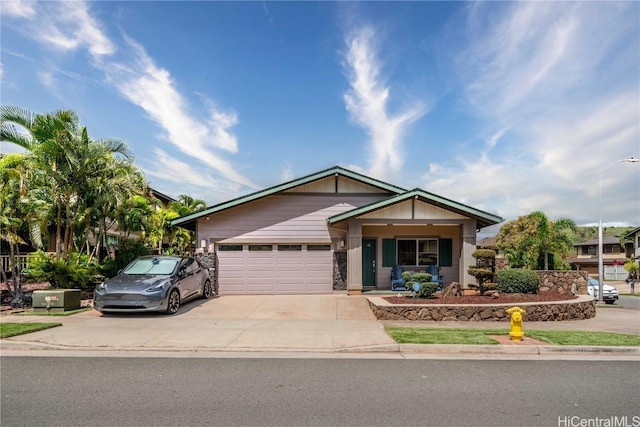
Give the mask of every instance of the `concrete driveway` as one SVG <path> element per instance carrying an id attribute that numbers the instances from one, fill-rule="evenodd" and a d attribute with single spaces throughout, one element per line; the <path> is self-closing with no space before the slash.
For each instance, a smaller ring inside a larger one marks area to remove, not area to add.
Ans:
<path id="1" fill-rule="evenodd" d="M 223 296 L 208 300 L 193 301 L 182 306 L 178 314 L 173 316 L 154 314 L 120 314 L 102 315 L 94 310 L 67 317 L 12 316 L 10 321 L 61 322 L 64 326 L 3 340 L 3 348 L 20 349 L 54 349 L 148 351 L 228 351 L 337 352 L 398 351 L 398 345 L 384 332 L 383 327 L 373 316 L 365 296 L 329 295 L 304 295 Z"/>

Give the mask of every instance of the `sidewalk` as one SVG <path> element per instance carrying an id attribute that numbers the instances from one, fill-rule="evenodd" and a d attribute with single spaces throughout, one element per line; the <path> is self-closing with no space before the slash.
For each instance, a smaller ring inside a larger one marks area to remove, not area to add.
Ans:
<path id="1" fill-rule="evenodd" d="M 485 357 L 561 357 L 568 354 L 573 356 L 617 358 L 640 361 L 640 348 L 593 348 L 540 345 L 497 345 L 488 346 L 466 345 L 399 345 L 386 334 L 384 326 L 417 326 L 462 328 L 510 328 L 507 322 L 435 322 L 379 321 L 372 316 L 366 297 L 334 294 L 302 296 L 224 296 L 206 301 L 202 300 L 188 303 L 174 316 L 147 314 L 104 316 L 93 310 L 66 317 L 28 316 L 2 316 L 0 322 L 59 322 L 64 326 L 0 340 L 1 355 L 68 355 L 93 356 L 232 357 L 239 355 L 254 357 L 308 357 L 443 358 Z M 640 334 L 640 312 L 621 308 L 599 307 L 596 318 L 580 321 L 554 322 L 529 322 L 524 329 L 589 330 Z"/>

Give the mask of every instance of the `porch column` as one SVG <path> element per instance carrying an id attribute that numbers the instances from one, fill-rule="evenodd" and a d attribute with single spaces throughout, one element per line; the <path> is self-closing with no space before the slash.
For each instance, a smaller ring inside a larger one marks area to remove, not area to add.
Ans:
<path id="1" fill-rule="evenodd" d="M 362 285 L 362 225 L 359 223 L 354 223 L 350 221 L 349 224 L 347 254 L 347 289 L 349 295 L 358 295 L 362 293 L 363 286 Z"/>
<path id="2" fill-rule="evenodd" d="M 476 221 L 464 221 L 462 228 L 462 241 L 460 259 L 460 283 L 463 288 L 468 287 L 469 284 L 476 283 L 476 279 L 472 276 L 468 274 L 468 269 L 475 264 L 475 259 L 472 255 L 476 248 Z"/>

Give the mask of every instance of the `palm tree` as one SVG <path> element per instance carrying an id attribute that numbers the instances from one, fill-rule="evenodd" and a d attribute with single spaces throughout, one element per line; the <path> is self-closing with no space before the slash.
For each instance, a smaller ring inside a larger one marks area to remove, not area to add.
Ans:
<path id="1" fill-rule="evenodd" d="M 13 298 L 12 306 L 22 306 L 22 295 L 19 266 L 17 260 L 19 256 L 19 245 L 26 244 L 21 232 L 25 224 L 31 237 L 32 245 L 36 247 L 42 247 L 40 228 L 41 222 L 44 217 L 43 203 L 28 190 L 28 175 L 29 165 L 28 158 L 21 154 L 11 154 L 0 157 L 0 240 L 6 241 L 9 246 L 9 269 L 11 276 Z M 7 282 L 4 269 L 1 278 Z"/>
<path id="2" fill-rule="evenodd" d="M 75 234 L 84 233 L 95 225 L 101 226 L 105 230 L 105 221 L 113 206 L 135 193 L 141 192 L 143 177 L 132 163 L 133 157 L 126 143 L 116 139 L 93 140 L 89 137 L 86 127 L 81 127 L 77 116 L 73 111 L 63 110 L 45 114 L 35 114 L 19 108 L 2 106 L 0 110 L 0 139 L 19 145 L 27 150 L 35 169 L 43 171 L 47 182 L 43 187 L 54 208 L 56 232 L 56 258 L 69 255 L 75 249 Z"/>
<path id="3" fill-rule="evenodd" d="M 537 211 L 528 215 L 520 217 L 504 225 L 496 237 L 496 242 L 499 247 L 507 256 L 512 267 L 524 267 L 532 269 L 543 269 L 548 270 L 549 266 L 548 262 L 549 254 L 555 254 L 560 259 L 565 259 L 573 245 L 568 231 L 575 231 L 577 227 L 573 220 L 562 218 L 555 221 L 550 221 L 543 212 Z"/>
<path id="4" fill-rule="evenodd" d="M 206 202 L 200 199 L 196 199 L 184 194 L 178 195 L 178 201 L 171 202 L 169 205 L 170 208 L 175 211 L 181 216 L 185 216 L 202 210 L 206 208 Z"/>

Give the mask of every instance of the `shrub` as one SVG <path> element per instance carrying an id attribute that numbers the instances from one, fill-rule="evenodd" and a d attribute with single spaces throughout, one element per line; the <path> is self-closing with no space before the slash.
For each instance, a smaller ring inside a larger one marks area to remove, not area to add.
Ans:
<path id="1" fill-rule="evenodd" d="M 438 289 L 439 283 L 435 282 L 427 282 L 425 283 L 419 283 L 419 288 L 416 292 L 414 296 L 416 298 L 428 298 L 432 296 Z"/>
<path id="2" fill-rule="evenodd" d="M 431 281 L 432 276 L 428 273 L 416 273 L 412 275 L 411 281 L 419 283 L 426 283 Z"/>
<path id="3" fill-rule="evenodd" d="M 88 256 L 74 253 L 67 259 L 56 260 L 53 256 L 49 256 L 40 250 L 29 264 L 28 272 L 31 280 L 38 281 L 45 281 L 50 283 L 53 288 L 59 288 L 92 289 L 95 284 L 95 279 L 98 274 L 97 266 L 92 262 L 90 262 Z"/>
<path id="4" fill-rule="evenodd" d="M 138 257 L 151 254 L 150 250 L 141 242 L 129 240 L 125 240 L 118 243 L 115 254 L 115 259 L 105 258 L 100 268 L 101 273 L 105 276 L 109 278 L 114 276 L 127 265 L 132 261 Z"/>
<path id="5" fill-rule="evenodd" d="M 526 269 L 506 269 L 499 272 L 496 276 L 496 281 L 498 284 L 498 290 L 502 293 L 518 293 L 533 294 L 538 293 L 539 285 L 539 277 L 534 271 Z"/>
<path id="6" fill-rule="evenodd" d="M 412 281 L 413 272 L 406 271 L 402 273 L 402 279 L 406 282 L 408 283 Z"/>

